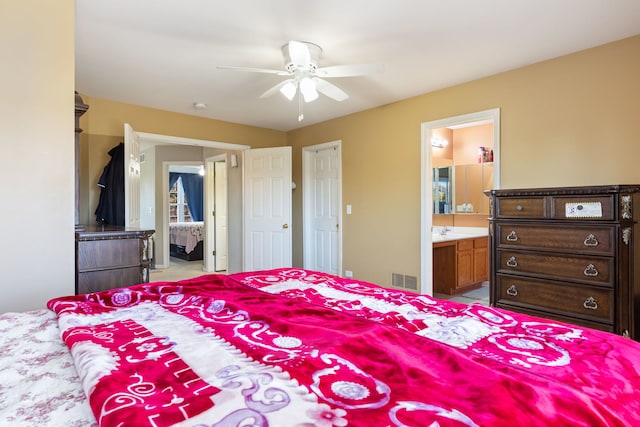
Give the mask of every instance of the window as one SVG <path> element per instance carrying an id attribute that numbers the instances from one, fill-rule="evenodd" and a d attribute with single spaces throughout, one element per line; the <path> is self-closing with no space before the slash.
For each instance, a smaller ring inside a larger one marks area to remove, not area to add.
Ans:
<path id="1" fill-rule="evenodd" d="M 170 189 L 169 196 L 169 223 L 184 222 L 191 222 L 193 221 L 187 202 L 187 200 L 182 183 L 182 179 L 180 177 Z"/>

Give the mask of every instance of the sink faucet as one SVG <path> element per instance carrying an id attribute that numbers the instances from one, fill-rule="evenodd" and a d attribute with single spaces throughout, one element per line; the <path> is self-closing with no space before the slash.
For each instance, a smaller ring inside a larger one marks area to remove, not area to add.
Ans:
<path id="1" fill-rule="evenodd" d="M 444 226 L 440 229 L 440 233 L 438 233 L 442 236 L 445 236 L 448 231 L 450 231 L 450 228 L 446 226 Z"/>

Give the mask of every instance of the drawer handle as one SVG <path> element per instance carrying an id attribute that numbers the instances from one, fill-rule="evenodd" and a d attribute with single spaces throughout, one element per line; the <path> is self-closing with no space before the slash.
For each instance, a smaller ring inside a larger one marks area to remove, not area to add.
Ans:
<path id="1" fill-rule="evenodd" d="M 507 266 L 510 267 L 514 268 L 518 266 L 517 260 L 516 260 L 515 256 L 513 256 L 509 258 L 506 263 Z M 586 271 L 585 269 L 585 273 L 586 275 Z"/>
<path id="2" fill-rule="evenodd" d="M 518 241 L 518 237 L 516 231 L 512 231 L 506 236 L 506 240 L 512 242 Z"/>
<path id="3" fill-rule="evenodd" d="M 596 310 L 598 309 L 598 305 L 596 300 L 592 297 L 590 297 L 586 300 L 585 300 L 583 304 L 584 308 L 592 310 Z"/>
<path id="4" fill-rule="evenodd" d="M 519 211 L 523 211 L 524 209 L 525 208 L 521 205 L 519 203 L 516 207 L 516 210 Z"/>
<path id="5" fill-rule="evenodd" d="M 584 271 L 584 275 L 593 277 L 598 276 L 599 272 L 598 271 L 593 264 L 589 264 L 585 269 Z"/>
<path id="6" fill-rule="evenodd" d="M 518 295 L 518 291 L 515 285 L 512 284 L 506 291 L 507 294 L 511 296 L 516 296 Z M 586 305 L 586 302 L 585 303 Z"/>
<path id="7" fill-rule="evenodd" d="M 599 243 L 597 239 L 593 234 L 589 234 L 584 241 L 584 245 L 586 246 L 593 247 L 598 246 Z"/>

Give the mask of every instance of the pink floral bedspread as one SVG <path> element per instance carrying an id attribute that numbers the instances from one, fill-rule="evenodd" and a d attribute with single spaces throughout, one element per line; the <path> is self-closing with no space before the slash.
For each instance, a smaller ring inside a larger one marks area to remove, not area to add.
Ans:
<path id="1" fill-rule="evenodd" d="M 284 269 L 231 275 L 209 275 L 174 283 L 155 283 L 92 294 L 50 300 L 49 307 L 57 313 L 63 340 L 69 347 L 95 417 L 102 426 L 301 426 L 640 426 L 640 344 L 621 337 L 475 305 L 467 306 L 298 269 Z"/>

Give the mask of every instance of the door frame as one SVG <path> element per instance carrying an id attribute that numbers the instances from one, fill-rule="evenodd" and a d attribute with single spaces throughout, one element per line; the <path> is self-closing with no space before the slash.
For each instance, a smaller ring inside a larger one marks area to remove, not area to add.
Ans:
<path id="1" fill-rule="evenodd" d="M 312 231 L 311 226 L 312 202 L 315 196 L 315 188 L 311 184 L 313 180 L 313 169 L 310 164 L 312 151 L 335 148 L 338 159 L 338 179 L 336 200 L 338 225 L 337 242 L 337 263 L 338 275 L 342 275 L 343 259 L 343 230 L 342 203 L 342 154 L 341 150 L 342 140 L 336 140 L 334 141 L 303 147 L 302 151 L 303 157 L 302 167 L 303 183 L 303 204 L 302 208 L 303 216 L 303 262 L 304 268 L 309 268 L 312 255 L 314 250 L 310 236 Z"/>
<path id="2" fill-rule="evenodd" d="M 250 146 L 238 144 L 173 136 L 140 132 L 136 131 L 140 144 L 146 148 L 155 145 L 181 145 L 198 146 L 233 151 L 241 151 L 252 148 Z M 162 239 L 158 241 L 156 232 L 156 238 L 155 245 L 162 245 L 163 249 L 163 255 L 162 260 L 156 260 L 156 268 L 170 268 L 169 257 L 169 237 L 168 214 L 168 189 L 162 192 L 162 208 L 161 217 L 163 222 L 162 227 Z M 168 184 L 168 165 L 165 171 L 163 165 L 162 177 L 161 177 L 163 189 L 167 188 Z M 209 221 L 204 221 L 206 235 Z M 180 163 L 177 161 L 167 161 L 167 163 Z M 199 162 L 204 164 L 204 158 Z M 159 227 L 156 222 L 156 229 Z M 203 188 L 205 192 L 209 190 Z M 159 264 L 157 261 L 163 261 Z"/>
<path id="3" fill-rule="evenodd" d="M 421 244 L 420 248 L 421 254 L 421 265 L 420 294 L 433 295 L 432 273 L 433 269 L 432 234 L 432 209 L 433 203 L 432 180 L 432 151 L 431 140 L 434 129 L 477 122 L 491 121 L 494 126 L 493 138 L 494 166 L 494 189 L 500 189 L 500 108 L 496 108 L 467 114 L 421 123 Z"/>
<path id="4" fill-rule="evenodd" d="M 169 208 L 169 182 L 170 166 L 204 166 L 204 161 L 195 161 L 162 161 L 162 188 L 167 190 L 162 193 L 162 215 L 163 243 L 163 257 L 162 264 L 156 266 L 160 268 L 170 268 L 170 249 Z M 203 198 L 208 192 L 206 181 L 203 184 Z M 207 219 L 203 216 L 205 230 L 204 231 L 206 237 Z M 204 258 L 202 264 L 204 272 Z M 206 246 L 206 238 L 204 243 Z"/>
<path id="5" fill-rule="evenodd" d="M 205 183 L 207 180 L 208 191 L 205 191 L 204 198 L 205 212 L 204 216 L 210 218 L 209 213 L 216 209 L 216 198 L 214 182 L 215 176 L 215 162 L 224 162 L 228 165 L 227 158 L 227 154 L 225 153 L 205 158 Z M 216 250 L 215 237 L 217 233 L 216 227 L 217 223 L 217 217 L 212 227 L 207 227 L 204 245 L 203 268 L 206 272 L 216 272 L 216 255 L 213 255 L 213 250 Z M 228 206 L 228 194 L 224 194 L 227 201 Z M 228 183 L 227 185 L 227 193 L 228 193 Z M 228 229 L 228 220 L 227 222 L 227 231 Z"/>

